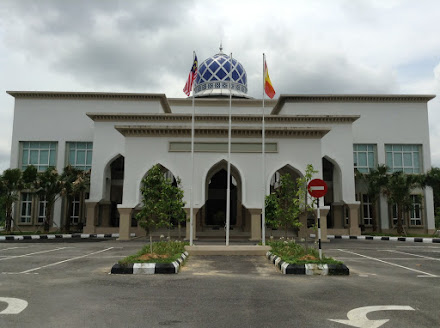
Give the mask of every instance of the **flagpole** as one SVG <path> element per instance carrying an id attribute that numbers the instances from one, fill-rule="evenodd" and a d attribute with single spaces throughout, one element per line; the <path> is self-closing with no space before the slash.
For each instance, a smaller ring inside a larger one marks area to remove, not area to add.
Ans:
<path id="1" fill-rule="evenodd" d="M 227 195 L 226 218 L 226 246 L 229 246 L 230 229 L 230 174 L 231 149 L 231 132 L 232 120 L 231 116 L 232 100 L 232 69 L 233 65 L 232 58 L 232 52 L 230 55 L 230 61 L 229 84 L 229 93 L 230 91 L 229 100 L 229 113 L 228 136 L 228 152 L 227 175 Z"/>
<path id="2" fill-rule="evenodd" d="M 265 55 L 263 52 L 263 86 L 262 109 L 262 189 L 263 193 L 262 214 L 262 223 L 261 221 L 262 229 L 262 245 L 265 245 L 265 197 L 266 193 L 265 174 L 265 115 L 264 111 L 265 103 L 264 97 L 265 91 Z"/>
<path id="3" fill-rule="evenodd" d="M 191 87 L 192 91 L 192 113 L 191 136 L 191 171 L 192 169 L 191 176 L 190 201 L 190 246 L 193 246 L 193 238 L 194 240 L 193 231 L 194 224 L 193 211 L 193 195 L 194 173 L 194 151 L 195 119 L 195 109 L 194 86 L 194 82 Z M 193 51 L 193 62 L 194 64 L 195 56 L 195 51 Z"/>

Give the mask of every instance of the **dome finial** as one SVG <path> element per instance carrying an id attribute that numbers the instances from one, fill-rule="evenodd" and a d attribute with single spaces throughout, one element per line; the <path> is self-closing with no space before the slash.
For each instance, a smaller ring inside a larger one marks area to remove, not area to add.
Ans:
<path id="1" fill-rule="evenodd" d="M 222 42 L 221 40 L 219 50 L 220 50 L 220 54 L 223 54 L 222 49 L 223 51 Z"/>

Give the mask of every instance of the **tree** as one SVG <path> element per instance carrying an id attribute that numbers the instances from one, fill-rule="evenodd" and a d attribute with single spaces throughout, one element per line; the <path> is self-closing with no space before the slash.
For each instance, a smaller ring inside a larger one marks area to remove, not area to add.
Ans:
<path id="1" fill-rule="evenodd" d="M 70 226 L 71 222 L 70 217 L 70 213 L 72 213 L 72 207 L 73 201 L 77 196 L 82 202 L 85 194 L 89 189 L 90 185 L 90 170 L 85 171 L 75 168 L 69 165 L 64 168 L 63 172 L 60 177 L 62 182 L 62 186 L 61 195 L 66 198 L 67 207 L 66 220 L 64 225 L 64 229 L 67 234 L 70 230 Z"/>
<path id="2" fill-rule="evenodd" d="M 294 181 L 289 173 L 281 176 L 279 188 L 276 189 L 274 194 L 266 196 L 266 208 L 267 210 L 269 223 L 273 226 L 280 226 L 284 227 L 286 237 L 289 228 L 298 229 L 302 225 L 299 221 L 300 214 L 304 212 L 313 210 L 313 202 L 307 202 L 307 183 L 311 180 L 314 173 L 318 173 L 314 169 L 312 165 L 308 164 L 306 170 L 304 177 L 298 178 Z"/>
<path id="3" fill-rule="evenodd" d="M 266 226 L 272 228 L 272 229 L 276 229 L 278 228 L 280 223 L 278 219 L 279 211 L 279 207 L 278 198 L 276 192 L 274 192 L 269 195 L 266 196 L 265 203 L 265 222 Z"/>
<path id="4" fill-rule="evenodd" d="M 136 215 L 136 219 L 149 236 L 150 240 L 150 252 L 152 252 L 152 237 L 151 233 L 154 228 L 163 227 L 170 227 L 171 222 L 170 219 L 173 215 L 179 219 L 182 219 L 183 208 L 184 204 L 182 200 L 183 196 L 183 191 L 177 186 L 173 186 L 171 181 L 165 178 L 160 166 L 156 164 L 148 171 L 146 176 L 142 181 L 141 191 L 143 200 L 143 205 L 141 211 Z M 177 179 L 179 185 L 181 179 Z"/>
<path id="5" fill-rule="evenodd" d="M 186 214 L 183 208 L 185 206 L 185 202 L 183 202 L 183 191 L 181 188 L 181 179 L 177 177 L 175 185 L 169 180 L 166 180 L 164 191 L 164 200 L 167 205 L 168 203 L 168 222 L 169 220 L 168 226 L 169 230 L 173 225 L 173 220 L 178 223 L 179 231 L 179 239 L 181 238 L 181 234 L 180 227 L 181 223 L 186 220 Z"/>
<path id="6" fill-rule="evenodd" d="M 37 177 L 36 188 L 37 186 L 36 192 L 39 197 L 46 199 L 46 207 L 44 225 L 44 231 L 48 232 L 52 221 L 52 217 L 53 207 L 56 201 L 59 197 L 63 189 L 63 182 L 60 178 L 60 175 L 54 167 L 49 167 L 43 172 L 39 172 Z"/>
<path id="7" fill-rule="evenodd" d="M 5 222 L 5 231 L 10 233 L 12 226 L 12 209 L 13 205 L 20 197 L 20 192 L 25 189 L 31 189 L 33 192 L 33 187 L 36 180 L 37 172 L 37 168 L 31 165 L 26 167 L 25 171 L 21 171 L 20 169 L 9 169 L 5 170 L 2 176 L 0 176 L 0 186 L 1 202 L 4 210 Z"/>
<path id="8" fill-rule="evenodd" d="M 426 173 L 425 178 L 423 185 L 432 187 L 434 196 L 434 201 L 436 228 L 440 230 L 440 168 L 433 167 L 433 168 Z"/>
<path id="9" fill-rule="evenodd" d="M 373 231 L 377 231 L 377 203 L 382 192 L 387 183 L 387 169 L 386 165 L 378 165 L 376 169 L 370 169 L 370 173 L 361 173 L 358 171 L 356 171 L 356 176 L 359 180 L 364 182 L 367 189 L 366 193 L 369 198 L 372 208 L 373 209 L 371 213 L 372 225 Z"/>
<path id="10" fill-rule="evenodd" d="M 384 190 L 384 192 L 388 199 L 389 204 L 397 204 L 397 234 L 404 234 L 403 226 L 402 222 L 404 222 L 405 212 L 409 211 L 412 207 L 412 203 L 411 192 L 414 188 L 421 187 L 423 183 L 424 178 L 422 175 L 406 174 L 402 171 L 398 171 L 388 176 L 388 180 Z"/>
<path id="11" fill-rule="evenodd" d="M 13 205 L 19 198 L 20 193 L 23 187 L 22 172 L 20 169 L 6 169 L 0 179 L 0 189 L 2 197 L 4 203 L 5 213 L 5 230 L 7 233 L 11 232 L 12 224 L 12 209 Z"/>

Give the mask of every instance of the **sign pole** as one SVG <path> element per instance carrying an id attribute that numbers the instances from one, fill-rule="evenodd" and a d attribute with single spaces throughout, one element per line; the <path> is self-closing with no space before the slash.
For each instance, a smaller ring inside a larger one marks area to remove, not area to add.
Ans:
<path id="1" fill-rule="evenodd" d="M 319 259 L 322 260 L 322 256 L 321 239 L 321 226 L 320 213 L 319 200 L 319 196 L 317 199 L 317 213 L 318 219 L 317 217 L 318 223 L 318 239 L 319 255 Z"/>
<path id="2" fill-rule="evenodd" d="M 308 184 L 307 188 L 309 193 L 311 197 L 314 197 L 317 201 L 317 211 L 318 233 L 318 239 L 319 255 L 319 259 L 322 260 L 321 234 L 321 222 L 320 215 L 319 198 L 320 198 L 326 195 L 328 188 L 328 187 L 325 181 L 320 179 L 312 179 Z"/>

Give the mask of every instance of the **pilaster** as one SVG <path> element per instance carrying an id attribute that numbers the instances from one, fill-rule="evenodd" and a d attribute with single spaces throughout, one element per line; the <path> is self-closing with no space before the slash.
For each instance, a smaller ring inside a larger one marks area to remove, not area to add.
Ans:
<path id="1" fill-rule="evenodd" d="M 86 206 L 86 224 L 83 229 L 84 234 L 85 233 L 92 234 L 96 232 L 96 225 L 98 216 L 97 213 L 98 205 L 97 207 L 98 202 L 88 201 L 86 200 L 85 204 Z"/>

